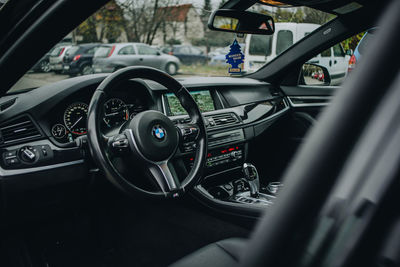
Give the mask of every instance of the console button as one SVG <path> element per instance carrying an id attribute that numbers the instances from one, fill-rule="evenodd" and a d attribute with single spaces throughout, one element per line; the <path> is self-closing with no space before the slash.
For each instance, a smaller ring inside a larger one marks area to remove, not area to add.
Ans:
<path id="1" fill-rule="evenodd" d="M 14 158 L 16 157 L 16 153 L 17 151 L 15 150 L 13 151 L 5 152 L 4 151 L 3 156 L 5 159 Z"/>
<path id="2" fill-rule="evenodd" d="M 7 165 L 11 166 L 16 165 L 20 163 L 19 159 L 16 157 L 12 158 L 6 159 L 6 161 L 5 161 Z"/>

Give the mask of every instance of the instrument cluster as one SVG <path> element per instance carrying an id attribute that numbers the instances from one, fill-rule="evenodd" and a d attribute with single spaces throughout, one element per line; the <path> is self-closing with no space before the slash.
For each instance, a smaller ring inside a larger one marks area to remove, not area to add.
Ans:
<path id="1" fill-rule="evenodd" d="M 64 111 L 61 120 L 51 126 L 51 134 L 58 142 L 63 143 L 73 142 L 78 136 L 85 135 L 87 132 L 87 123 L 88 105 L 87 103 L 78 101 L 69 104 Z M 106 132 L 118 129 L 123 124 L 131 118 L 142 111 L 147 110 L 147 106 L 139 99 L 131 99 L 131 103 L 127 103 L 120 98 L 116 97 L 107 100 L 104 105 L 103 110 L 102 129 Z"/>

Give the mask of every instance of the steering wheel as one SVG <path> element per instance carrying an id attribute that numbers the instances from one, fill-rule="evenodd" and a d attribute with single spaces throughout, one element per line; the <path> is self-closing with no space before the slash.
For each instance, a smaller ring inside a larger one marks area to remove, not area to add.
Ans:
<path id="1" fill-rule="evenodd" d="M 88 142 L 91 153 L 95 161 L 110 181 L 120 189 L 130 194 L 140 193 L 157 197 L 177 197 L 181 195 L 201 177 L 207 154 L 207 138 L 205 125 L 199 108 L 187 89 L 179 82 L 167 74 L 156 69 L 147 67 L 128 67 L 119 70 L 106 78 L 97 88 L 90 102 L 88 113 Z M 104 104 L 108 97 L 119 83 L 136 78 L 147 79 L 157 82 L 165 87 L 177 97 L 183 107 L 187 112 L 191 120 L 189 123 L 176 125 L 165 115 L 159 111 L 151 110 L 145 111 L 138 114 L 123 125 L 118 134 L 110 137 L 103 134 L 101 128 Z M 136 186 L 115 167 L 111 160 L 116 157 L 122 157 L 126 160 L 138 163 L 145 167 L 149 172 L 151 177 L 159 187 L 159 191 L 151 191 Z M 170 169 L 169 162 L 174 156 L 178 148 L 179 143 L 183 141 L 194 141 L 196 145 L 193 166 L 185 179 L 179 181 L 177 175 Z"/>

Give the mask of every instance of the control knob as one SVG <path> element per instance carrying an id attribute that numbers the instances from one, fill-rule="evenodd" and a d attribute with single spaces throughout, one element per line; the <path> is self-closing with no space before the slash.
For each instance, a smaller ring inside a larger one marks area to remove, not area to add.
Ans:
<path id="1" fill-rule="evenodd" d="M 238 159 L 239 155 L 239 152 L 238 151 L 234 151 L 230 153 L 230 157 L 233 159 Z"/>
<path id="2" fill-rule="evenodd" d="M 33 163 L 36 159 L 37 158 L 35 149 L 34 148 L 30 146 L 25 146 L 27 147 L 22 147 L 19 152 L 19 155 L 22 161 L 30 163 Z"/>

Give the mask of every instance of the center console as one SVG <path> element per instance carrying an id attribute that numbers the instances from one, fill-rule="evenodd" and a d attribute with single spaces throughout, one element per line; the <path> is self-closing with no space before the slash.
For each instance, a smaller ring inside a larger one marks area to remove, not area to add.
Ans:
<path id="1" fill-rule="evenodd" d="M 269 206 L 273 204 L 279 192 L 284 185 L 280 182 L 270 182 L 260 181 L 256 167 L 253 165 L 245 162 L 241 168 L 236 170 L 236 172 L 232 172 L 225 176 L 220 176 L 223 180 L 218 179 L 218 181 L 210 179 L 206 180 L 200 185 L 201 189 L 214 199 L 228 203 L 247 204 L 261 206 Z"/>
<path id="2" fill-rule="evenodd" d="M 256 166 L 246 163 L 248 150 L 248 142 L 266 130 L 288 108 L 285 101 L 282 97 L 272 96 L 264 101 L 240 105 L 240 102 L 235 104 L 224 103 L 218 90 L 203 90 L 197 87 L 195 91 L 189 91 L 202 112 L 208 136 L 208 152 L 204 174 L 202 180 L 195 187 L 192 194 L 209 207 L 231 213 L 248 216 L 257 216 L 265 207 L 273 204 L 277 194 L 282 186 L 279 182 L 272 183 L 263 177 L 259 178 Z M 183 177 L 189 172 L 193 165 L 196 148 L 196 141 L 183 138 L 179 148 L 174 166 Z M 167 93 L 162 96 L 162 105 L 165 113 L 179 128 L 183 125 L 190 125 L 191 120 L 174 95 Z"/>

